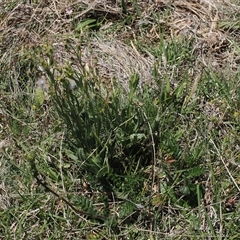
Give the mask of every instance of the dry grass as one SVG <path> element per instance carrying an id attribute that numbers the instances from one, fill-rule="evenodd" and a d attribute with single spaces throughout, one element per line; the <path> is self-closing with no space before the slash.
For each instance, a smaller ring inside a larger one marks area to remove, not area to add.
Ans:
<path id="1" fill-rule="evenodd" d="M 113 2 L 111 1 L 52 1 L 51 4 L 43 3 L 36 3 L 30 4 L 16 3 L 11 5 L 7 2 L 3 3 L 5 11 L 0 13 L 2 21 L 0 25 L 1 43 L 0 43 L 2 71 L 8 70 L 9 74 L 15 72 L 15 68 L 22 54 L 32 48 L 46 44 L 55 45 L 55 52 L 59 59 L 60 65 L 70 61 L 77 65 L 79 64 L 74 52 L 70 53 L 63 48 L 67 38 L 73 40 L 72 47 L 77 47 L 80 43 L 75 34 L 77 24 L 86 19 L 93 17 L 102 21 L 98 36 L 90 36 L 82 47 L 82 64 L 84 64 L 87 70 L 90 68 L 99 72 L 100 76 L 108 82 L 118 79 L 123 84 L 127 86 L 126 80 L 135 72 L 139 74 L 142 83 L 153 83 L 151 76 L 154 62 L 154 58 L 149 52 L 141 53 L 135 45 L 135 41 L 139 40 L 139 33 L 142 34 L 141 39 L 151 46 L 162 37 L 157 23 L 153 18 L 155 14 L 160 14 L 169 9 L 169 15 L 159 20 L 169 33 L 171 38 L 180 37 L 186 39 L 194 38 L 196 65 L 202 65 L 206 67 L 219 68 L 236 69 L 238 57 L 234 55 L 234 49 L 231 48 L 231 32 L 221 30 L 218 26 L 229 14 L 233 14 L 239 7 L 226 1 L 185 1 L 156 1 L 156 3 L 148 3 L 143 2 L 138 4 L 139 11 L 141 11 L 141 18 L 136 17 L 130 26 L 123 27 L 118 31 L 114 31 L 111 27 L 114 21 L 122 21 L 120 1 Z M 133 4 L 128 10 L 130 13 L 135 11 L 137 5 Z M 141 32 L 142 23 L 146 25 L 148 30 L 145 32 Z M 163 69 L 160 65 L 159 73 L 165 74 Z M 126 44 L 125 40 L 130 38 L 132 41 Z M 82 35 L 81 30 L 77 34 Z"/>
<path id="2" fill-rule="evenodd" d="M 238 1 L 216 0 L 173 0 L 140 1 L 136 4 L 132 0 L 127 7 L 128 13 L 131 17 L 128 23 L 122 14 L 121 1 L 93 0 L 71 1 L 34 1 L 30 4 L 23 3 L 18 1 L 2 1 L 0 12 L 0 76 L 0 82 L 4 79 L 11 79 L 14 84 L 7 83 L 0 87 L 0 91 L 4 88 L 4 94 L 0 96 L 0 100 L 11 104 L 21 88 L 18 78 L 24 73 L 32 77 L 33 82 L 29 85 L 36 85 L 47 89 L 48 81 L 37 62 L 31 69 L 22 68 L 22 59 L 34 60 L 34 53 L 42 52 L 46 53 L 48 48 L 52 48 L 59 68 L 63 68 L 68 64 L 79 70 L 89 80 L 99 80 L 105 85 L 114 87 L 115 80 L 127 90 L 129 79 L 136 73 L 140 79 L 140 86 L 149 85 L 154 87 L 156 83 L 153 74 L 154 66 L 160 76 L 170 76 L 173 86 L 177 84 L 175 79 L 171 79 L 172 74 L 179 70 L 179 77 L 182 73 L 181 68 L 177 70 L 166 61 L 164 54 L 159 61 L 150 50 L 158 45 L 162 38 L 167 43 L 173 39 L 180 42 L 191 40 L 193 48 L 191 54 L 194 59 L 188 69 L 193 84 L 188 86 L 190 93 L 189 102 L 194 98 L 197 87 L 204 69 L 217 70 L 229 78 L 238 72 L 239 59 L 238 36 L 240 27 L 238 11 L 240 7 Z M 212 206 L 214 201 L 214 177 L 210 175 L 204 182 L 206 189 L 202 205 L 207 205 L 206 209 L 193 209 L 192 213 L 202 212 L 201 229 L 210 234 L 212 230 L 209 227 L 207 216 L 213 221 L 213 225 L 217 227 L 217 214 Z M 230 128 L 226 128 L 219 124 L 229 113 L 223 101 L 202 102 L 201 112 L 209 118 L 220 118 L 219 122 L 208 127 L 209 131 L 219 126 L 219 137 L 225 137 Z M 2 157 L 0 161 L 1 172 L 0 199 L 0 209 L 7 209 L 10 205 L 11 190 L 5 183 L 5 174 L 8 170 Z M 0 143 L 0 153 L 4 150 L 11 156 L 10 136 L 6 134 L 10 129 L 6 119 L 10 115 L 0 106 L 0 120 L 2 120 L 0 134 L 4 136 Z M 177 228 L 167 229 L 165 237 L 173 237 L 184 233 L 184 229 L 188 227 L 183 216 L 179 216 Z M 173 215 L 178 214 L 177 210 L 169 206 L 163 216 L 163 221 L 170 222 Z M 83 25 L 87 19 L 97 19 L 97 27 L 92 31 L 88 31 L 89 25 Z M 49 127 L 48 114 L 42 116 L 38 116 L 35 125 L 46 123 Z M 81 57 L 77 56 L 75 49 L 81 49 Z M 70 42 L 71 50 L 64 47 Z M 40 56 L 47 60 L 47 54 Z M 229 194 L 224 193 L 224 199 Z M 233 163 L 229 163 L 232 168 Z"/>

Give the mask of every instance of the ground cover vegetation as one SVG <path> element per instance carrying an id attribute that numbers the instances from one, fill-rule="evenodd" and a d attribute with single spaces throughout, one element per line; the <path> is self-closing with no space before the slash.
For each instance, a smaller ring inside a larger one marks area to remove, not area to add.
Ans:
<path id="1" fill-rule="evenodd" d="M 132 0 L 72 1 L 1 1 L 0 14 L 0 189 L 0 239 L 239 239 L 239 213 L 240 179 L 239 132 L 240 120 L 239 35 L 240 25 L 239 14 L 240 6 L 238 1 L 223 0 L 139 1 Z"/>

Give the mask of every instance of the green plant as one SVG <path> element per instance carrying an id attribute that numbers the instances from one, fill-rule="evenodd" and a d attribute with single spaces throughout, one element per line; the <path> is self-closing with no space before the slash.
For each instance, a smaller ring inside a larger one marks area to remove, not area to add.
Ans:
<path id="1" fill-rule="evenodd" d="M 103 94 L 100 90 L 96 90 L 96 83 L 87 82 L 84 77 L 69 67 L 65 69 L 60 81 L 56 80 L 50 66 L 45 66 L 45 70 L 50 78 L 52 86 L 51 97 L 58 114 L 66 125 L 70 147 L 66 153 L 74 162 L 73 164 L 79 166 L 79 175 L 85 174 L 92 187 L 100 189 L 106 193 L 113 192 L 123 192 L 129 196 L 133 197 L 138 195 L 141 191 L 144 179 L 144 168 L 151 163 L 153 156 L 152 140 L 158 142 L 158 136 L 153 136 L 149 129 L 150 125 L 152 133 L 157 131 L 159 122 L 157 106 L 152 104 L 148 91 L 139 94 L 137 90 L 138 82 L 138 77 L 134 75 L 130 82 L 128 98 L 125 98 L 124 90 L 119 87 L 107 94 Z M 73 91 L 69 87 L 69 80 L 76 82 L 78 89 Z M 101 85 L 97 88 L 101 89 Z"/>

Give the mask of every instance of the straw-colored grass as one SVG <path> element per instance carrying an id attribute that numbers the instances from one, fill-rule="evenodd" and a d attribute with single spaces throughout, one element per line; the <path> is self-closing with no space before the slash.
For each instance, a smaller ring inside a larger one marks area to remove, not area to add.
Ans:
<path id="1" fill-rule="evenodd" d="M 163 239 L 237 239 L 239 222 L 239 123 L 239 58 L 240 5 L 238 1 L 222 0 L 200 0 L 112 1 L 108 0 L 10 1 L 2 0 L 0 10 L 0 200 L 0 239 Z M 102 167 L 97 173 L 111 169 L 105 176 L 116 184 L 114 193 L 105 192 L 87 173 L 88 169 L 80 170 L 91 156 Z M 79 133 L 97 136 L 94 143 L 99 147 L 87 149 L 88 141 L 75 153 L 71 147 L 83 137 L 76 137 Z M 97 218 L 87 211 L 92 208 L 101 213 L 106 205 L 106 197 L 108 201 L 110 216 L 107 220 L 101 217 Z M 116 168 L 105 160 L 100 164 L 95 154 L 101 146 L 106 158 L 121 162 Z M 145 164 L 127 164 L 126 159 L 135 151 L 138 160 L 146 157 Z M 76 113 L 76 109 L 86 114 L 89 109 L 88 124 L 74 119 L 73 114 L 80 118 L 84 114 Z M 64 89 L 64 82 L 67 78 L 76 97 Z M 122 185 L 111 176 L 124 172 Z M 80 205 L 84 203 L 90 209 L 75 209 L 75 205 Z M 142 187 L 129 189 L 124 177 L 135 186 Z M 91 87 L 81 89 L 82 79 Z M 79 156 L 85 156 L 86 160 L 79 166 Z M 139 84 L 133 92 L 134 82 L 138 80 Z M 139 132 L 131 132 L 135 123 L 136 127 Z M 104 122 L 105 113 L 111 120 Z M 80 75 L 81 81 L 75 81 Z M 99 97 L 99 85 L 102 90 Z M 99 115 L 99 126 L 96 122 Z M 108 128 L 111 134 L 107 136 Z M 110 152 L 116 155 L 109 156 Z"/>

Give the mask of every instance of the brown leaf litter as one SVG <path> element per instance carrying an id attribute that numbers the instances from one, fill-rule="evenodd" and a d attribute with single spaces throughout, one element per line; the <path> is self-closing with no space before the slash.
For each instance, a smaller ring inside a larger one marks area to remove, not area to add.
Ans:
<path id="1" fill-rule="evenodd" d="M 59 64 L 63 65 L 67 62 L 73 61 L 73 65 L 78 63 L 73 53 L 67 52 L 62 45 L 66 37 L 76 35 L 74 31 L 74 23 L 83 21 L 88 18 L 95 17 L 101 17 L 107 19 L 102 24 L 98 37 L 94 36 L 89 38 L 87 43 L 81 47 L 82 51 L 82 62 L 86 70 L 94 70 L 102 80 L 111 83 L 115 80 L 119 81 L 125 88 L 128 86 L 128 81 L 133 74 L 138 74 L 140 78 L 140 83 L 154 85 L 154 80 L 152 74 L 154 63 L 157 60 L 147 51 L 143 53 L 138 50 L 134 43 L 136 38 L 126 44 L 125 39 L 122 39 L 120 34 L 116 39 L 116 33 L 106 30 L 116 18 L 121 19 L 121 1 L 94 0 L 70 1 L 61 0 L 48 2 L 44 1 L 38 4 L 27 4 L 19 3 L 8 12 L 1 12 L 2 18 L 0 26 L 0 51 L 2 55 L 0 62 L 4 65 L 5 69 L 9 66 L 13 66 L 15 59 L 20 57 L 22 51 L 37 47 L 42 45 L 46 42 L 55 46 L 55 53 L 59 58 Z M 157 1 L 141 1 L 138 3 L 143 16 L 153 20 L 152 15 L 169 9 L 170 13 L 166 19 L 160 20 L 167 27 L 171 38 L 175 38 L 180 37 L 189 39 L 194 38 L 194 52 L 196 59 L 196 64 L 204 65 L 206 67 L 223 68 L 230 64 L 234 70 L 238 64 L 234 62 L 236 58 L 232 55 L 231 43 L 229 40 L 229 33 L 218 28 L 218 23 L 226 14 L 226 10 L 231 11 L 238 9 L 240 7 L 227 1 L 221 0 L 159 0 Z M 153 39 L 159 37 L 159 35 L 153 26 L 152 30 L 149 34 Z M 135 11 L 135 7 L 129 3 L 128 8 L 130 13 Z M 159 65 L 159 72 L 161 75 L 165 71 L 163 67 Z M 142 19 L 135 19 L 136 23 L 144 20 Z M 7 10 L 7 1 L 2 4 L 5 4 Z M 14 56 L 8 59 L 9 54 Z M 77 41 L 73 44 L 77 45 L 79 41 Z M 130 25 L 125 28 L 131 28 Z"/>

